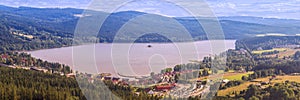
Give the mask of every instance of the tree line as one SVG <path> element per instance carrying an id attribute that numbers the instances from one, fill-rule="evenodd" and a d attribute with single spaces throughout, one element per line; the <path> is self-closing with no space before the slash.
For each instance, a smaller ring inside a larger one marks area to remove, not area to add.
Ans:
<path id="1" fill-rule="evenodd" d="M 49 61 L 44 61 L 40 59 L 33 58 L 30 54 L 14 52 L 4 52 L 0 53 L 0 63 L 8 65 L 18 66 L 23 67 L 37 67 L 41 68 L 48 69 L 49 72 L 61 72 L 65 74 L 71 73 L 72 71 L 72 69 L 68 66 L 63 64 L 48 62 Z"/>

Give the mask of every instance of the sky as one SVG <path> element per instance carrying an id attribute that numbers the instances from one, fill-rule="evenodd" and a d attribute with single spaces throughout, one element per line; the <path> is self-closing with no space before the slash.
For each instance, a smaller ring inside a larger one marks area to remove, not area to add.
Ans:
<path id="1" fill-rule="evenodd" d="M 300 0 L 206 0 L 206 2 L 210 8 L 216 16 L 251 16 L 271 18 L 294 19 L 300 19 Z M 166 16 L 175 16 L 177 17 L 190 16 L 190 14 L 180 6 L 176 5 L 172 3 L 165 2 L 165 0 L 136 0 L 127 4 L 122 5 L 117 11 L 124 11 L 131 10 L 150 13 L 158 14 Z M 0 5 L 14 6 L 15 7 L 22 6 L 26 6 L 44 8 L 54 7 L 57 8 L 64 8 L 68 7 L 73 8 L 86 8 L 90 5 L 92 0 L 1 0 Z M 129 0 L 100 0 L 102 5 L 99 10 L 105 11 L 105 8 L 110 6 L 111 4 L 115 4 L 116 2 L 125 1 Z M 192 2 L 193 0 L 183 0 L 185 3 L 195 7 L 201 7 L 200 5 Z M 197 0 L 200 1 L 202 0 Z"/>

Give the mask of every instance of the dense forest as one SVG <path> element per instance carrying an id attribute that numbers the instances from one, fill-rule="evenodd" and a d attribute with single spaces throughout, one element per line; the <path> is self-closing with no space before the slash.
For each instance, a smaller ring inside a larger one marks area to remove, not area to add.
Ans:
<path id="1" fill-rule="evenodd" d="M 20 69 L 15 69 L 4 67 L 0 67 L 0 99 L 5 100 L 17 100 L 21 99 L 30 100 L 42 100 L 40 99 L 49 100 L 86 100 L 103 99 L 107 100 L 111 99 L 116 100 L 114 99 L 131 100 L 157 100 L 163 97 L 153 96 L 149 95 L 145 93 L 140 93 L 142 94 L 138 96 L 132 92 L 134 88 L 127 85 L 123 85 L 113 84 L 112 81 L 106 81 L 96 80 L 92 83 L 88 82 L 85 74 L 80 74 L 81 77 L 76 80 L 73 78 L 68 78 L 64 76 L 28 70 Z M 107 92 L 111 90 L 113 92 Z"/>
<path id="2" fill-rule="evenodd" d="M 76 80 L 62 76 L 53 74 L 50 74 L 39 72 L 29 70 L 19 69 L 15 69 L 3 67 L 0 67 L 0 98 L 3 100 L 17 100 L 21 99 L 34 100 L 40 99 L 57 100 L 69 100 L 76 99 L 81 100 L 85 99 L 85 98 L 78 87 Z"/>

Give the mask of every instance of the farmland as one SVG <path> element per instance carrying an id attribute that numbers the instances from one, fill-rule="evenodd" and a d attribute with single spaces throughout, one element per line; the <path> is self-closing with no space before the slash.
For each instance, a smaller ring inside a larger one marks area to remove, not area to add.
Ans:
<path id="1" fill-rule="evenodd" d="M 272 48 L 274 49 L 266 50 L 260 50 L 252 51 L 253 54 L 260 54 L 268 52 L 272 52 L 277 51 L 282 52 L 287 50 L 287 48 Z"/>
<path id="2" fill-rule="evenodd" d="M 234 73 L 236 72 L 232 73 L 228 73 L 224 74 L 223 79 L 234 80 L 241 80 L 242 78 L 242 76 L 247 76 L 251 74 L 253 74 L 253 72 L 239 73 Z"/>
<path id="3" fill-rule="evenodd" d="M 247 72 L 243 73 L 235 72 L 227 72 L 225 73 L 216 75 L 216 77 L 223 77 L 223 79 L 234 80 L 241 80 L 242 78 L 242 76 L 247 76 L 251 74 L 253 74 L 253 72 Z M 192 79 L 192 81 L 195 80 L 204 80 L 208 78 L 215 78 L 211 76 L 210 77 L 208 76 L 204 76 L 206 77 L 201 77 L 196 79 Z"/>
<path id="4" fill-rule="evenodd" d="M 285 51 L 281 52 L 277 53 L 279 54 L 266 55 L 266 57 L 276 57 L 277 55 L 278 58 L 282 58 L 292 56 L 298 51 L 300 51 L 300 49 L 286 49 Z"/>
<path id="5" fill-rule="evenodd" d="M 244 82 L 243 84 L 233 87 L 228 88 L 223 90 L 219 90 L 217 94 L 219 96 L 224 96 L 232 94 L 234 92 L 240 93 L 238 92 L 241 91 L 242 91 L 247 89 L 249 85 L 254 84 L 256 83 L 254 82 Z"/>
<path id="6" fill-rule="evenodd" d="M 242 84 L 238 86 L 231 87 L 223 90 L 219 90 L 217 95 L 219 96 L 223 96 L 230 95 L 236 92 L 237 93 L 239 93 L 239 91 L 242 91 L 247 89 L 249 85 L 250 86 L 252 84 L 259 84 L 260 80 L 261 82 L 265 82 L 269 81 L 269 78 L 271 77 L 267 77 L 263 78 L 259 78 L 252 81 L 249 81 L 245 82 Z M 296 82 L 300 83 L 300 76 L 293 76 L 289 75 L 286 75 L 282 76 L 277 76 L 275 80 L 272 80 L 270 85 L 274 85 L 276 83 L 282 83 L 286 81 Z"/>

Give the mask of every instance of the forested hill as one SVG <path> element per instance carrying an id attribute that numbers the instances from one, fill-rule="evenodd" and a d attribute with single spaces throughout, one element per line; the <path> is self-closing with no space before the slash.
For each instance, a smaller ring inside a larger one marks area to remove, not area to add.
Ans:
<path id="1" fill-rule="evenodd" d="M 274 48 L 287 47 L 295 46 L 294 47 L 297 45 L 300 45 L 300 36 L 265 36 L 263 37 L 259 37 L 247 38 L 239 40 L 236 41 L 236 48 L 238 49 L 242 49 L 240 48 L 251 50 L 249 51 L 256 50 L 261 50 L 259 49 L 266 50 Z"/>
<path id="2" fill-rule="evenodd" d="M 48 48 L 53 48 L 65 46 L 69 46 L 72 44 L 73 34 L 79 18 L 85 18 L 96 17 L 92 15 L 86 16 L 81 15 L 84 10 L 80 9 L 66 8 L 40 8 L 22 7 L 16 8 L 4 6 L 0 6 L 0 43 L 3 47 L 0 47 L 0 51 L 11 50 L 30 50 Z M 265 22 L 262 20 L 258 20 L 262 23 L 257 23 L 254 21 L 251 22 L 243 20 L 239 20 L 235 17 L 220 18 L 220 23 L 222 26 L 226 39 L 238 39 L 255 36 L 257 34 L 273 33 L 296 34 L 300 31 L 300 22 L 295 20 L 293 24 L 289 25 L 283 20 L 277 19 L 269 19 L 265 21 L 271 22 L 269 21 L 278 22 L 276 25 Z M 190 17 L 182 18 L 173 18 L 152 14 L 151 13 L 148 17 L 133 23 L 133 26 L 146 26 L 143 28 L 129 28 L 128 31 L 134 32 L 148 29 L 162 31 L 162 30 L 167 31 L 173 34 L 182 34 L 182 31 L 175 25 L 170 22 L 175 20 L 184 26 L 194 39 L 195 40 L 203 40 L 207 39 L 206 35 L 200 24 L 195 20 L 198 19 L 202 22 L 211 22 L 206 18 L 199 17 L 195 18 Z M 132 11 L 126 11 L 124 12 L 120 12 L 112 13 L 105 22 L 99 32 L 98 38 L 100 38 L 100 42 L 113 42 L 115 35 L 126 22 L 138 16 L 146 14 L 147 13 Z M 156 33 L 152 33 L 141 37 L 135 42 L 171 42 L 164 37 Z M 153 29 L 147 26 L 152 25 L 146 22 L 157 22 L 166 24 L 164 25 L 154 23 L 156 27 L 160 27 L 160 29 Z M 108 13 L 96 11 L 90 11 L 100 16 L 109 14 Z M 89 39 L 96 38 L 87 36 L 82 41 L 90 41 Z M 184 41 L 177 37 L 171 37 L 173 40 Z M 130 36 L 123 41 L 133 39 Z M 284 27 L 279 24 L 285 25 Z M 130 33 L 134 35 L 136 33 Z M 74 42 L 80 42 L 79 40 Z"/>
<path id="3" fill-rule="evenodd" d="M 72 12 L 73 13 L 81 13 L 83 10 L 65 9 L 49 9 L 27 8 L 25 7 L 15 8 L 0 6 L 0 45 L 1 43 L 0 51 L 23 50 L 30 50 L 48 48 L 54 48 L 64 46 L 71 45 L 72 35 L 71 31 L 74 30 L 67 26 L 61 25 L 67 21 L 73 19 L 67 16 L 73 16 Z"/>

